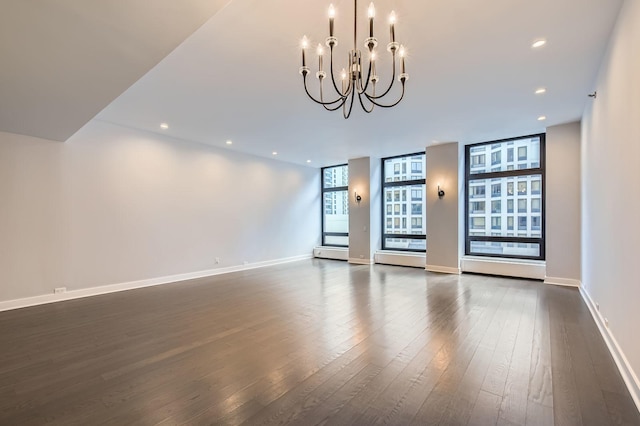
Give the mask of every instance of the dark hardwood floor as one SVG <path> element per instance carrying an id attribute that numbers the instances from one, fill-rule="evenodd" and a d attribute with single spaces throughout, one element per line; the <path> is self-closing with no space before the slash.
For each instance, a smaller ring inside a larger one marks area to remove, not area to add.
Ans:
<path id="1" fill-rule="evenodd" d="M 437 275 L 417 269 L 378 265 L 356 266 L 336 261 L 311 260 L 209 278 L 58 303 L 0 313 L 0 425 L 60 424 L 69 425 L 225 424 L 446 425 L 640 425 L 639 414 L 578 291 L 531 281 L 469 275 Z"/>

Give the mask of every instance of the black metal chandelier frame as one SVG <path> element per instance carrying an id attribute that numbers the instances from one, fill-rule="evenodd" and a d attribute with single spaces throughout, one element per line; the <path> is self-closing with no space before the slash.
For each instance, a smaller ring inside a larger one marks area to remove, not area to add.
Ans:
<path id="1" fill-rule="evenodd" d="M 373 26 L 375 14 L 373 3 L 369 6 L 369 37 L 365 39 L 364 46 L 369 51 L 368 71 L 363 79 L 362 54 L 357 47 L 357 0 L 354 0 L 354 20 L 353 49 L 349 51 L 348 64 L 348 69 L 343 69 L 341 75 L 341 88 L 339 88 L 335 78 L 334 67 L 334 49 L 338 44 L 338 40 L 334 35 L 334 20 L 335 12 L 331 4 L 329 11 L 329 35 L 325 43 L 330 52 L 330 73 L 332 86 L 337 96 L 334 100 L 325 100 L 323 83 L 328 74 L 323 70 L 323 48 L 321 44 L 318 45 L 318 70 L 315 77 L 319 80 L 319 99 L 313 96 L 309 91 L 307 80 L 310 70 L 306 63 L 306 50 L 309 46 L 305 35 L 302 42 L 302 66 L 299 71 L 303 78 L 304 89 L 309 98 L 321 105 L 328 111 L 335 111 L 342 108 L 345 120 L 350 117 L 357 94 L 360 105 L 366 113 L 371 113 L 376 106 L 383 108 L 390 108 L 399 104 L 405 96 L 405 84 L 409 77 L 405 69 L 405 48 L 395 41 L 395 13 L 391 12 L 390 23 L 390 41 L 387 46 L 387 51 L 392 55 L 392 77 L 389 84 L 382 94 L 376 95 L 376 84 L 381 80 L 376 72 L 376 49 L 378 42 L 373 33 Z M 396 55 L 400 56 L 401 62 L 401 71 L 397 79 L 402 84 L 400 98 L 389 104 L 380 103 L 381 99 L 388 95 L 396 82 Z"/>

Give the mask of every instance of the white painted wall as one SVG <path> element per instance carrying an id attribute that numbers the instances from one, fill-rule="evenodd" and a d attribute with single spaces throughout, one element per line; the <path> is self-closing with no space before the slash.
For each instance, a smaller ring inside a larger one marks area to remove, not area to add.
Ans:
<path id="1" fill-rule="evenodd" d="M 373 252 L 380 246 L 375 246 L 376 236 L 379 240 L 380 230 L 379 214 L 374 210 L 380 199 L 379 189 L 376 193 L 372 192 L 372 184 L 374 189 L 379 188 L 372 177 L 374 174 L 380 180 L 379 168 L 376 168 L 375 159 L 368 157 L 352 159 L 348 161 L 349 174 L 348 194 L 349 206 L 349 261 L 353 263 L 361 263 L 368 264 L 373 263 Z M 355 191 L 363 198 L 358 204 L 355 199 Z M 371 220 L 378 218 L 376 224 Z M 380 209 L 379 203 L 376 209 Z"/>
<path id="2" fill-rule="evenodd" d="M 580 121 L 566 124 L 548 127 L 546 133 L 546 180 L 545 195 L 546 283 L 572 285 L 579 286 L 581 276 L 581 258 L 580 235 L 581 230 L 580 163 Z"/>
<path id="3" fill-rule="evenodd" d="M 73 290 L 199 271 L 311 254 L 320 237 L 320 216 L 309 212 L 320 212 L 319 170 L 169 138 L 154 134 L 139 132 L 93 120 L 64 144 L 8 133 L 0 134 L 0 301 L 49 294 L 58 286 Z"/>
<path id="4" fill-rule="evenodd" d="M 429 146 L 426 149 L 426 232 L 427 238 L 426 269 L 434 272 L 460 273 L 459 222 L 459 206 L 460 198 L 458 177 L 459 177 L 459 150 L 457 141 Z M 438 183 L 445 192 L 445 196 L 440 199 L 438 195 Z"/>
<path id="5" fill-rule="evenodd" d="M 640 373 L 640 340 L 638 336 L 640 289 L 640 276 L 638 272 L 640 247 L 640 1 L 627 0 L 622 8 L 596 83 L 597 99 L 588 102 L 583 118 L 582 133 L 582 278 L 584 289 L 600 307 L 600 314 L 608 319 L 609 329 L 625 356 L 631 369 Z"/>

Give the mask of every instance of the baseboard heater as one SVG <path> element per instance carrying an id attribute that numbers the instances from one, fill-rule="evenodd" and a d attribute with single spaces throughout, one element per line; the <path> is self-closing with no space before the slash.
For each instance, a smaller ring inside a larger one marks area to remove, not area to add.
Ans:
<path id="1" fill-rule="evenodd" d="M 544 280 L 546 275 L 546 263 L 543 261 L 533 261 L 518 259 L 492 258 L 469 256 L 464 256 L 461 260 L 461 268 L 463 272 L 467 272 L 514 277 Z"/>
<path id="2" fill-rule="evenodd" d="M 349 254 L 347 248 L 333 247 L 325 246 L 315 247 L 313 252 L 313 256 L 317 258 L 340 260 L 348 261 Z"/>

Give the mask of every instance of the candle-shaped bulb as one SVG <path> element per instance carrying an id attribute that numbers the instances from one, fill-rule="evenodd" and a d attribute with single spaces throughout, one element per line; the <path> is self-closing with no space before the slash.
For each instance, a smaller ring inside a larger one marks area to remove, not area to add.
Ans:
<path id="1" fill-rule="evenodd" d="M 306 65 L 306 50 L 308 47 L 309 42 L 306 36 L 305 35 L 302 39 L 301 43 L 302 53 L 302 66 L 305 67 Z"/>
<path id="2" fill-rule="evenodd" d="M 376 52 L 374 51 L 372 51 L 370 55 L 370 59 L 371 61 L 375 61 L 376 59 Z"/>
<path id="3" fill-rule="evenodd" d="M 324 53 L 324 49 L 322 45 L 322 44 L 319 43 L 317 47 L 317 54 L 318 56 L 322 56 Z"/>
<path id="4" fill-rule="evenodd" d="M 393 44 L 395 41 L 395 30 L 396 16 L 395 11 L 392 11 L 390 15 L 389 21 L 390 23 L 390 39 Z"/>
<path id="5" fill-rule="evenodd" d="M 334 4 L 330 4 L 328 13 L 329 17 L 329 33 L 330 37 L 334 37 L 334 25 L 335 9 L 333 5 Z"/>
<path id="6" fill-rule="evenodd" d="M 369 37 L 372 38 L 373 36 L 373 23 L 375 15 L 375 8 L 373 4 L 374 3 L 370 3 L 368 10 L 369 24 Z"/>
<path id="7" fill-rule="evenodd" d="M 405 46 L 401 45 L 399 50 L 399 54 L 401 58 L 404 58 L 406 56 L 406 52 L 404 47 Z"/>

